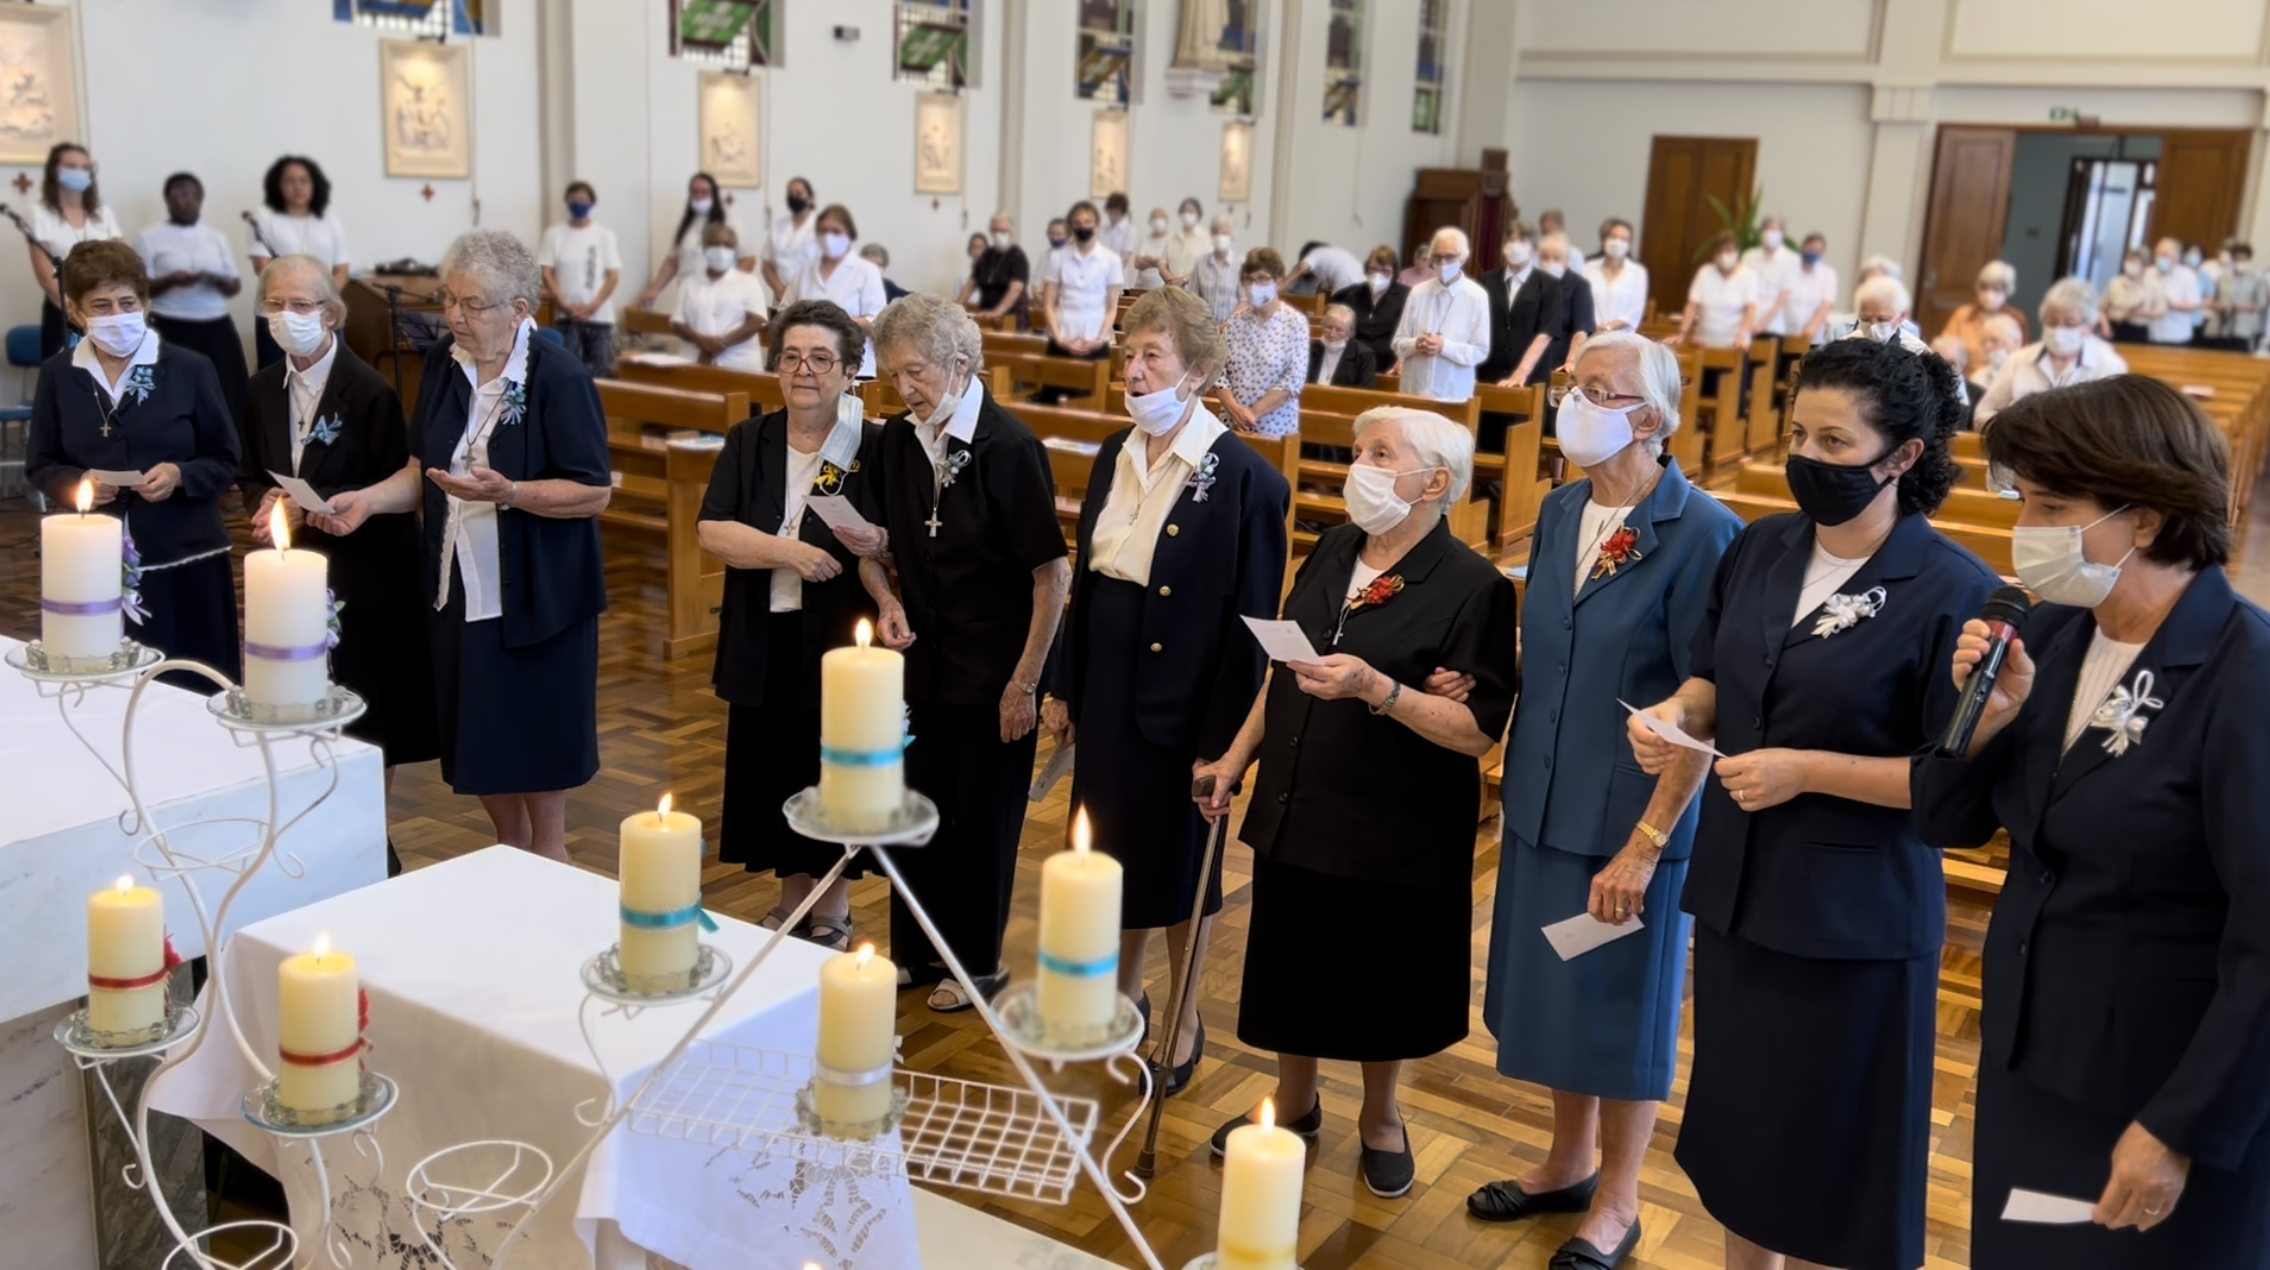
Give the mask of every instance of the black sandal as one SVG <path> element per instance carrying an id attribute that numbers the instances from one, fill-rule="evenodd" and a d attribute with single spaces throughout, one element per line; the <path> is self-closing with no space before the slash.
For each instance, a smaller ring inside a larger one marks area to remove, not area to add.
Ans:
<path id="1" fill-rule="evenodd" d="M 1583 1182 L 1557 1190 L 1532 1194 L 1522 1190 L 1516 1180 L 1494 1181 L 1485 1184 L 1470 1195 L 1467 1201 L 1468 1212 L 1479 1219 L 1492 1222 L 1510 1222 L 1545 1213 L 1582 1213 L 1588 1211 L 1599 1182 L 1599 1174 L 1595 1174 Z"/>
<path id="2" fill-rule="evenodd" d="M 1641 1223 L 1635 1218 L 1617 1247 L 1611 1252 L 1604 1252 L 1585 1240 L 1573 1237 L 1561 1246 L 1549 1261 L 1547 1270 L 1616 1270 L 1635 1251 L 1641 1236 Z"/>

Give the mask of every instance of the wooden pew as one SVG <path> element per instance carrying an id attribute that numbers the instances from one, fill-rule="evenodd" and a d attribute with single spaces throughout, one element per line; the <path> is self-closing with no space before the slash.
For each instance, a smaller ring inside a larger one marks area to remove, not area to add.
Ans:
<path id="1" fill-rule="evenodd" d="M 1934 521 L 1950 521 L 1968 525 L 2007 529 L 2015 525 L 2022 503 L 1982 490 L 1958 488 L 1951 491 L 1946 501 L 1934 515 Z M 1739 493 L 1786 501 L 1792 498 L 1785 467 L 1752 463 L 1739 469 L 1734 489 Z"/>
<path id="2" fill-rule="evenodd" d="M 626 335 L 639 336 L 672 336 L 673 313 L 624 306 L 618 310 L 618 324 Z"/>
<path id="3" fill-rule="evenodd" d="M 716 643 L 725 569 L 722 562 L 700 548 L 698 533 L 699 513 L 721 450 L 673 441 L 667 449 L 665 461 L 668 624 L 663 649 L 665 661 L 712 651 Z"/>
<path id="4" fill-rule="evenodd" d="M 668 528 L 667 455 L 672 434 L 697 433 L 720 437 L 736 423 L 749 417 L 749 398 L 745 392 L 719 393 L 694 391 L 618 381 L 599 381 L 597 385 L 606 415 L 616 492 L 607 510 L 600 514 L 602 524 L 647 532 L 664 533 Z"/>
<path id="5" fill-rule="evenodd" d="M 618 362 L 618 382 L 667 388 L 700 393 L 738 393 L 746 397 L 754 413 L 765 413 L 785 409 L 785 402 L 778 377 L 768 372 L 749 372 L 687 362 L 657 365 L 627 356 Z"/>
<path id="6" fill-rule="evenodd" d="M 1111 374 L 1110 359 L 1091 360 L 1021 354 L 988 354 L 988 363 L 1007 372 L 1011 385 L 1010 391 L 1002 399 L 1006 401 L 1024 401 L 1042 387 L 1068 390 L 1074 396 L 1065 404 L 1099 409 L 1104 403 Z"/>
<path id="7" fill-rule="evenodd" d="M 1304 388 L 1300 404 L 1300 439 L 1306 443 L 1346 449 L 1354 447 L 1354 420 L 1368 410 L 1388 405 L 1439 414 L 1463 426 L 1471 436 L 1477 434 L 1482 399 L 1475 397 L 1462 402 L 1445 402 L 1423 397 L 1379 391 L 1311 385 Z M 1346 482 L 1347 464 L 1305 458 L 1299 465 L 1301 480 L 1295 488 L 1295 506 L 1301 520 L 1345 520 L 1345 502 L 1336 491 Z M 1450 511 L 1452 533 L 1468 545 L 1484 550 L 1487 544 L 1487 507 L 1470 494 L 1466 502 Z M 1295 534 L 1294 554 L 1303 554 L 1314 545 L 1315 535 L 1302 531 Z M 1527 425 L 1541 430 L 1541 419 L 1531 419 Z M 1301 484 L 1322 488 L 1304 490 Z"/>
<path id="8" fill-rule="evenodd" d="M 1949 538 L 1979 556 L 1986 564 L 2004 577 L 2014 577 L 2011 544 L 2011 530 L 1941 520 L 1935 517 L 1931 523 Z M 1770 516 L 1796 512 L 1798 508 L 1794 502 L 1731 490 L 1710 490 L 1710 494 L 1748 523 Z"/>

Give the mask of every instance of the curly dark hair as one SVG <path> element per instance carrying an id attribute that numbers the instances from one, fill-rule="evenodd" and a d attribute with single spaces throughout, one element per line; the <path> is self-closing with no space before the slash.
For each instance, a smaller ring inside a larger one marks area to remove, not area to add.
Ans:
<path id="1" fill-rule="evenodd" d="M 1898 480 L 1898 505 L 1902 515 L 1931 514 L 1945 501 L 1961 472 L 1951 453 L 1951 440 L 1964 419 L 1960 382 L 1951 365 L 1935 353 L 1910 351 L 1896 340 L 1886 343 L 1850 338 L 1831 341 L 1804 357 L 1794 391 L 1798 396 L 1810 389 L 1834 389 L 1852 393 L 1866 422 L 1886 440 L 1886 454 L 1913 439 L 1923 442 L 1923 454 Z"/>
<path id="2" fill-rule="evenodd" d="M 263 179 L 264 202 L 269 209 L 279 214 L 287 213 L 287 205 L 282 188 L 284 173 L 290 166 L 297 165 L 307 171 L 312 187 L 308 213 L 319 219 L 326 214 L 331 194 L 331 184 L 321 168 L 312 158 L 287 154 L 274 161 L 267 170 Z"/>
<path id="3" fill-rule="evenodd" d="M 842 307 L 828 300 L 799 300 L 771 314 L 767 330 L 768 350 L 768 367 L 777 371 L 778 362 L 786 332 L 794 326 L 820 327 L 835 334 L 840 359 L 850 374 L 856 375 L 865 357 L 866 331 Z"/>

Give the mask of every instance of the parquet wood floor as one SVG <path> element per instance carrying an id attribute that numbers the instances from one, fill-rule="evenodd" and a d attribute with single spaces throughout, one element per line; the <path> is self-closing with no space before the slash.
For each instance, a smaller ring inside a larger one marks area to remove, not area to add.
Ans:
<path id="1" fill-rule="evenodd" d="M 1308 1178 L 1300 1244 L 1305 1270 L 1541 1270 L 1576 1221 L 1561 1216 L 1507 1227 L 1475 1222 L 1463 1212 L 1466 1194 L 1484 1181 L 1515 1175 L 1543 1157 L 1551 1130 L 1547 1093 L 1496 1075 L 1493 1042 L 1481 1022 L 1482 976 L 1499 861 L 1494 820 L 1478 826 L 1472 925 L 1474 1023 L 1465 1042 L 1407 1069 L 1403 1103 L 1418 1164 L 1418 1185 L 1402 1200 L 1378 1201 L 1359 1180 L 1354 1122 L 1361 1088 L 1353 1065 L 1325 1065 L 1327 1127 Z M 720 800 L 725 710 L 709 691 L 707 658 L 664 663 L 658 654 L 665 602 L 659 549 L 615 540 L 607 552 L 612 608 L 603 621 L 600 684 L 602 773 L 570 799 L 570 850 L 579 866 L 612 875 L 619 819 L 674 790 L 680 807 L 715 822 Z M 1205 1148 L 1212 1130 L 1272 1089 L 1271 1060 L 1236 1041 L 1237 994 L 1249 908 L 1250 851 L 1233 843 L 1226 860 L 1227 905 L 1200 980 L 1209 1044 L 1197 1081 L 1169 1105 L 1162 1130 L 1160 1175 L 1135 1213 L 1165 1265 L 1175 1267 L 1211 1248 L 1221 1173 Z M 1932 1145 L 1928 1268 L 1968 1266 L 1970 1159 L 1984 905 L 1956 896 L 1942 968 Z M 1643 1191 L 1645 1235 L 1633 1270 L 1705 1270 L 1722 1265 L 1722 1238 L 1672 1157 L 1686 1086 L 1681 1077 L 1650 1146 Z M 402 771 L 392 798 L 394 839 L 411 869 L 491 845 L 491 832 L 477 802 L 451 794 L 430 763 Z M 910 992 L 900 1007 L 907 1065 L 965 1078 L 1014 1083 L 1008 1064 L 973 1015 L 937 1016 Z M 1066 1207 L 988 1201 L 987 1210 L 1128 1267 L 1141 1264 L 1094 1191 L 1084 1186 Z M 1066 782 L 1028 817 L 1009 941 L 1009 964 L 1029 969 L 1034 949 L 1039 866 L 1066 836 Z M 20 504 L 0 504 L 0 631 L 26 639 L 36 632 L 36 525 Z M 776 902 L 776 883 L 715 865 L 704 876 L 709 904 L 753 921 Z M 2248 524 L 2235 579 L 2257 601 L 2270 596 L 2270 531 Z M 1100 1076 L 1074 1069 L 1058 1087 L 1099 1097 L 1114 1131 L 1127 1114 L 1132 1097 Z M 855 920 L 887 944 L 886 885 L 871 879 L 855 885 Z M 1331 983 L 1318 983 L 1314 1008 L 1337 1009 Z M 1163 985 L 1167 958 L 1155 940 L 1152 980 Z M 1132 1165 L 1134 1142 L 1115 1163 Z M 1691 1018 L 1680 1049 L 1689 1056 Z"/>

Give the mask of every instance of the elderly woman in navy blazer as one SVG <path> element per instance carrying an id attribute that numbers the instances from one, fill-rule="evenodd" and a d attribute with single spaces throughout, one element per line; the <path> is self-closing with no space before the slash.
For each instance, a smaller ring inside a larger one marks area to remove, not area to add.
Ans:
<path id="1" fill-rule="evenodd" d="M 1660 779 L 1641 772 L 1626 743 L 1622 702 L 1653 702 L 1671 694 L 1687 679 L 1720 557 L 1742 527 L 1734 513 L 1693 487 L 1663 446 L 1679 426 L 1680 369 L 1671 350 L 1628 331 L 1588 341 L 1577 359 L 1576 384 L 1558 415 L 1560 448 L 1586 476 L 1549 494 L 1540 513 L 1522 621 L 1526 676 L 1504 763 L 1503 849 L 1483 1018 L 1498 1040 L 1501 1073 L 1554 1090 L 1555 1132 L 1549 1156 L 1520 1178 L 1487 1183 L 1467 1199 L 1469 1211 L 1485 1221 L 1512 1221 L 1544 1212 L 1588 1212 L 1563 1252 L 1612 1267 L 1639 1242 L 1639 1175 L 1660 1103 L 1672 1090 L 1690 923 L 1677 907 L 1697 824 L 1692 798 L 1708 771 L 1699 752 L 1689 751 Z M 1565 962 L 1553 950 L 1541 928 L 1587 912 L 1619 926 L 1645 915 L 1640 932 Z"/>
<path id="2" fill-rule="evenodd" d="M 2270 615 L 2233 593 L 2227 576 L 2229 460 L 2221 431 L 2185 397 L 2158 381 L 2126 375 L 2024 398 L 1995 417 L 1987 452 L 2024 498 L 2014 551 L 2020 579 L 2042 599 L 2012 646 L 1965 758 L 1919 757 L 1912 778 L 1921 831 L 1935 846 L 1975 845 L 2005 826 L 2012 840 L 2009 874 L 1987 934 L 1972 1195 L 1972 1265 L 1982 1270 L 2139 1270 L 2270 1267 L 2270 854 L 2263 845 L 2270 809 Z M 2016 1189 L 2093 1203 L 2094 1223 L 2043 1225 L 2001 1220 Z M 1987 645 L 1985 624 L 1972 621 L 1955 650 L 1952 681 L 1966 681 Z"/>
<path id="3" fill-rule="evenodd" d="M 1800 513 L 1756 521 L 1725 552 L 1693 654 L 1691 679 L 1627 727 L 1643 769 L 1661 773 L 1681 752 L 1647 725 L 1674 724 L 1724 752 L 1705 793 L 1682 906 L 1695 917 L 1694 1057 L 1677 1156 L 1708 1212 L 1726 1228 L 1729 1270 L 1811 1265 L 1847 1270 L 1914 1270 L 1923 1263 L 1939 961 L 1946 923 L 1942 861 L 1918 835 L 1910 809 L 1908 758 L 1944 725 L 1956 696 L 1946 672 L 1961 625 L 1999 584 L 1991 570 L 1927 523 L 1958 475 L 1948 447 L 1963 411 L 1953 371 L 1935 355 L 1867 341 L 1838 341 L 1809 355 L 1796 385 L 1787 476 Z"/>
<path id="4" fill-rule="evenodd" d="M 1213 915 L 1221 908 L 1221 857 L 1200 877 L 1207 823 L 1188 795 L 1194 764 L 1229 747 L 1261 689 L 1267 661 L 1242 619 L 1273 617 L 1286 565 L 1289 487 L 1277 470 L 1206 408 L 1201 397 L 1226 357 L 1226 342 L 1208 304 L 1187 292 L 1171 288 L 1148 291 L 1122 323 L 1130 428 L 1102 442 L 1079 518 L 1075 575 L 1052 697 L 1042 715 L 1059 747 L 1080 744 L 1071 802 L 1090 813 L 1096 846 L 1121 860 L 1124 870 L 1120 989 L 1149 1011 L 1144 977 L 1150 934 L 1165 928 L 1174 973 L 1181 975 L 1189 925 L 1201 885 L 1207 894 L 1197 947 L 1202 958 Z M 1188 1084 L 1204 1046 L 1195 992 L 1184 1003 L 1177 1053 L 1163 1056 L 1170 1095 Z"/>

